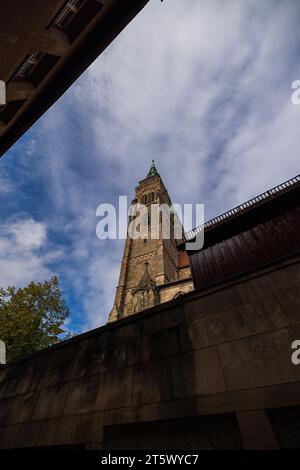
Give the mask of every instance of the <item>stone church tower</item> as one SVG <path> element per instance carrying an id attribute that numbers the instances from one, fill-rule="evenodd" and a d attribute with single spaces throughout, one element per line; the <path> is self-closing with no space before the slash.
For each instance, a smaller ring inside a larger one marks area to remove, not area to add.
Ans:
<path id="1" fill-rule="evenodd" d="M 109 316 L 109 322 L 117 320 L 171 299 L 177 295 L 185 293 L 193 289 L 190 271 L 186 254 L 178 251 L 176 247 L 179 240 L 175 240 L 172 228 L 172 215 L 171 222 L 170 238 L 165 240 L 162 236 L 162 216 L 158 220 L 159 226 L 158 237 L 153 239 L 150 235 L 146 238 L 131 239 L 128 235 L 126 240 L 118 285 L 116 291 L 114 306 Z M 149 225 L 148 229 L 150 233 L 151 209 L 151 204 L 166 204 L 171 208 L 172 204 L 167 191 L 153 161 L 147 177 L 139 183 L 135 190 L 135 198 L 132 202 L 133 206 L 140 203 L 146 206 Z"/>

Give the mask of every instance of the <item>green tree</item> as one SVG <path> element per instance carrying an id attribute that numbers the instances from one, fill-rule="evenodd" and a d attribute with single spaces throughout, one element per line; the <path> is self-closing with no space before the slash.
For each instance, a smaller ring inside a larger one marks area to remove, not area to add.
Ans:
<path id="1" fill-rule="evenodd" d="M 58 280 L 56 275 L 48 281 L 41 283 L 36 283 L 32 282 L 27 286 L 23 288 L 8 287 L 7 289 L 0 288 L 0 339 L 4 341 L 6 345 L 7 357 L 8 362 L 12 362 L 18 358 L 48 347 L 60 341 L 60 337 L 64 331 L 62 327 L 64 322 L 68 315 L 69 311 L 62 296 Z"/>

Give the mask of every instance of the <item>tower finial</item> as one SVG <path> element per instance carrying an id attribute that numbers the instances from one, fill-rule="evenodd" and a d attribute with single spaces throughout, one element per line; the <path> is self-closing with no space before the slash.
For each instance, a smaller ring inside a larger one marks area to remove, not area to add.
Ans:
<path id="1" fill-rule="evenodd" d="M 152 164 L 150 170 L 147 175 L 147 178 L 154 176 L 158 176 L 158 172 L 155 165 L 155 161 L 153 160 L 152 159 Z"/>

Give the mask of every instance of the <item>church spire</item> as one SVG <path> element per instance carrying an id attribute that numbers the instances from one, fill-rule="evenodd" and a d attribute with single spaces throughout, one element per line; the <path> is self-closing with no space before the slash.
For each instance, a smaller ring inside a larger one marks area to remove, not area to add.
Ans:
<path id="1" fill-rule="evenodd" d="M 159 206 L 164 204 L 170 207 L 172 203 L 162 180 L 153 160 L 147 176 L 141 181 L 135 189 L 134 203 L 141 204 L 141 208 L 146 208 L 147 212 L 142 212 L 142 217 L 148 218 L 148 228 L 141 228 L 139 237 L 132 237 L 129 229 L 125 244 L 118 285 L 116 290 L 115 301 L 109 316 L 109 322 L 114 321 L 128 316 L 154 306 L 171 299 L 177 293 L 182 291 L 182 280 L 190 276 L 190 270 L 183 272 L 179 262 L 179 258 L 177 246 L 177 240 L 172 232 L 173 222 L 170 226 L 170 233 L 168 238 L 163 235 L 167 232 L 163 229 L 164 217 L 151 218 L 153 205 Z M 171 282 L 176 284 L 178 280 L 178 287 L 167 287 Z M 129 217 L 128 224 L 133 222 Z M 192 281 L 188 281 L 190 287 Z"/>
<path id="2" fill-rule="evenodd" d="M 150 169 L 147 175 L 147 178 L 154 176 L 158 176 L 158 172 L 155 165 L 155 161 L 153 160 L 152 159 L 152 164 Z"/>

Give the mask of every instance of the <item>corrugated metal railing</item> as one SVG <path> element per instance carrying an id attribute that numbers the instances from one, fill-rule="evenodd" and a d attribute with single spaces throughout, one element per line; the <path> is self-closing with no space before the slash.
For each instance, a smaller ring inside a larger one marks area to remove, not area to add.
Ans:
<path id="1" fill-rule="evenodd" d="M 192 239 L 199 233 L 203 230 L 209 229 L 216 226 L 221 224 L 228 220 L 237 216 L 245 212 L 250 208 L 257 206 L 279 194 L 290 190 L 292 187 L 300 185 L 300 175 L 298 175 L 293 178 L 265 192 L 258 196 L 253 198 L 246 202 L 228 211 L 205 223 L 205 224 L 185 233 L 186 242 Z"/>

